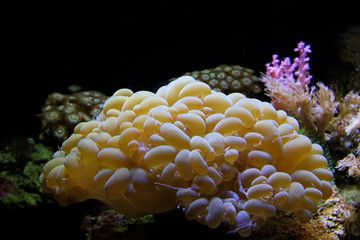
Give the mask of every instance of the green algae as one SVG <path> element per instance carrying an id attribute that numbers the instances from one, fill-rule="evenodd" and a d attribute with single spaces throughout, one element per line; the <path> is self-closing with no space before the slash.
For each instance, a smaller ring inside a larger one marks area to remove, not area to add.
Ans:
<path id="1" fill-rule="evenodd" d="M 12 181 L 14 184 L 14 188 L 11 194 L 0 198 L 0 205 L 11 207 L 19 207 L 36 206 L 44 201 L 47 202 L 52 201 L 47 195 L 43 194 L 43 191 L 40 186 L 38 179 L 44 165 L 53 154 L 53 150 L 41 143 L 36 143 L 33 138 L 29 138 L 17 137 L 5 144 L 0 151 L 0 177 Z"/>

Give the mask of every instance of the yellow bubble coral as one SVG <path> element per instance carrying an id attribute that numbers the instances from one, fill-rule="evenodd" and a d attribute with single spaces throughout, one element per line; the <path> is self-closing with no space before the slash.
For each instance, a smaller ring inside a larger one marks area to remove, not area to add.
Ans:
<path id="1" fill-rule="evenodd" d="M 227 223 L 242 236 L 249 236 L 252 230 L 262 225 L 267 217 L 275 216 L 277 209 L 283 209 L 296 214 L 302 222 L 309 221 L 312 215 L 317 209 L 317 201 L 330 197 L 332 190 L 330 183 L 333 177 L 327 166 L 327 161 L 320 146 L 312 143 L 307 137 L 298 134 L 299 128 L 298 122 L 281 110 L 277 111 L 268 103 L 246 97 L 239 93 L 225 94 L 213 91 L 207 84 L 196 81 L 191 77 L 184 76 L 159 89 L 155 94 L 147 91 L 133 92 L 127 89 L 121 89 L 107 100 L 102 111 L 97 120 L 81 123 L 76 126 L 73 133 L 62 145 L 61 149 L 54 154 L 54 158 L 46 164 L 40 177 L 41 186 L 47 192 L 51 192 L 60 205 L 65 205 L 91 198 L 98 199 L 125 215 L 136 217 L 152 213 L 161 213 L 174 209 L 179 205 L 184 209 L 186 218 L 198 221 L 212 228 L 218 227 L 222 221 Z"/>

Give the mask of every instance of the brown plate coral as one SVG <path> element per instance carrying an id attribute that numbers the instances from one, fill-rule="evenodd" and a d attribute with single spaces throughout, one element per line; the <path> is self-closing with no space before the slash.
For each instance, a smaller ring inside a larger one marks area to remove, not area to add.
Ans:
<path id="1" fill-rule="evenodd" d="M 330 197 L 332 192 L 330 181 L 334 178 L 327 166 L 327 160 L 320 145 L 312 143 L 306 136 L 300 135 L 298 122 L 281 110 L 277 110 L 269 103 L 246 97 L 239 93 L 225 94 L 213 91 L 206 83 L 195 81 L 191 76 L 184 76 L 159 89 L 156 93 L 141 91 L 134 93 L 128 89 L 119 89 L 106 102 L 102 111 L 96 120 L 77 124 L 73 133 L 45 166 L 40 177 L 41 186 L 47 192 L 51 192 L 61 206 L 89 199 L 98 199 L 123 214 L 134 217 L 169 211 L 180 206 L 184 211 L 187 219 L 195 220 L 212 228 L 216 228 L 223 222 L 227 223 L 232 231 L 237 232 L 242 236 L 249 236 L 253 230 L 264 225 L 266 218 L 275 216 L 278 208 L 294 213 L 303 222 L 309 221 L 312 215 L 317 209 L 317 202 Z"/>

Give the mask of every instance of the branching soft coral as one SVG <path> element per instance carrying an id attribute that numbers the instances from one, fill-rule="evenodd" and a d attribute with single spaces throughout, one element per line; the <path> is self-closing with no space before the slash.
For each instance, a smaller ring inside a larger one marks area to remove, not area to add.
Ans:
<path id="1" fill-rule="evenodd" d="M 314 108 L 313 109 L 313 118 L 312 120 L 316 127 L 318 135 L 323 138 L 325 135 L 325 131 L 326 127 L 334 115 L 337 111 L 337 107 L 339 104 L 339 102 L 335 101 L 335 95 L 333 91 L 327 87 L 322 83 L 317 83 L 318 89 L 312 87 L 311 93 L 311 99 L 313 103 Z"/>
<path id="2" fill-rule="evenodd" d="M 350 124 L 345 128 L 345 130 L 348 135 L 355 131 L 358 128 L 360 128 L 360 112 L 358 112 L 357 116 L 352 119 Z"/>
<path id="3" fill-rule="evenodd" d="M 344 169 L 348 168 L 348 174 L 349 176 L 353 176 L 360 177 L 360 155 L 358 151 L 357 156 L 356 156 L 352 153 L 351 153 L 346 157 L 342 160 L 338 162 L 336 168 L 340 170 L 341 171 L 346 170 Z"/>
<path id="4" fill-rule="evenodd" d="M 297 47 L 294 51 L 299 53 L 299 57 L 294 59 L 294 63 L 292 63 L 289 57 L 285 58 L 281 63 L 278 59 L 278 55 L 273 55 L 273 62 L 270 64 L 266 64 L 267 70 L 267 74 L 272 78 L 277 79 L 283 83 L 284 85 L 288 85 L 289 82 L 295 83 L 304 90 L 307 89 L 307 85 L 309 84 L 312 77 L 309 73 L 310 68 L 308 62 L 311 59 L 306 55 L 311 52 L 310 45 L 305 46 L 305 42 L 300 42 Z M 265 82 L 266 87 L 269 87 L 269 83 Z M 297 78 L 295 80 L 294 74 Z"/>
<path id="5" fill-rule="evenodd" d="M 331 133 L 331 141 L 337 144 L 338 148 L 342 148 L 346 151 L 353 151 L 360 142 L 360 132 L 356 130 L 360 127 L 360 94 L 352 91 L 342 99 L 338 109 L 339 109 L 339 113 L 336 117 L 332 119 L 331 123 L 328 128 Z"/>
<path id="6" fill-rule="evenodd" d="M 353 176 L 360 177 L 360 143 L 359 141 L 356 155 L 352 153 L 348 154 L 344 159 L 338 162 L 336 168 L 337 168 L 341 171 L 346 169 L 347 167 L 348 169 L 348 174 L 349 176 Z M 345 132 L 349 135 L 356 131 L 356 129 L 360 128 L 360 112 L 358 112 L 357 116 L 354 117 L 350 120 L 350 124 L 345 127 Z M 358 134 L 359 136 L 359 131 Z"/>
<path id="7" fill-rule="evenodd" d="M 295 116 L 309 131 L 317 133 L 321 139 L 325 139 L 325 129 L 332 117 L 336 112 L 338 104 L 335 100 L 335 93 L 322 83 L 317 83 L 317 87 L 313 87 L 309 88 L 308 85 L 312 77 L 309 73 L 310 68 L 308 62 L 310 58 L 306 54 L 311 53 L 310 46 L 300 42 L 294 52 L 299 52 L 299 57 L 294 59 L 294 63 L 292 63 L 289 57 L 280 62 L 277 55 L 273 55 L 273 62 L 266 65 L 268 71 L 262 76 L 262 80 L 266 86 L 265 90 L 268 96 L 272 99 L 272 103 L 277 110 L 281 109 L 286 111 L 290 114 Z"/>

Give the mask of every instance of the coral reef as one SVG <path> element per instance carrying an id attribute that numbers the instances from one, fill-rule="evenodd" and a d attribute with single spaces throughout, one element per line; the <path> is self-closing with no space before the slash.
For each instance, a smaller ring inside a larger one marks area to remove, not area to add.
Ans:
<path id="1" fill-rule="evenodd" d="M 356 129 L 360 128 L 360 112 L 359 110 L 357 116 L 353 117 L 350 121 L 350 123 L 346 128 L 345 130 L 348 135 L 352 134 L 351 133 L 356 131 Z"/>
<path id="2" fill-rule="evenodd" d="M 352 153 L 349 153 L 344 159 L 337 162 L 337 164 L 336 168 L 337 168 L 341 171 L 346 170 L 344 169 L 348 168 L 348 174 L 349 176 L 353 176 L 360 177 L 360 153 L 359 155 L 360 149 L 357 154 L 357 156 Z"/>
<path id="3" fill-rule="evenodd" d="M 44 165 L 47 159 L 52 156 L 53 150 L 40 143 L 35 143 L 32 138 L 26 139 L 19 137 L 7 143 L 0 152 L 0 182 L 2 182 L 0 189 L 0 193 L 4 193 L 3 188 L 3 184 L 6 183 L 7 193 L 0 198 L 0 205 L 5 205 L 8 207 L 18 207 L 35 206 L 39 203 L 44 201 L 47 199 L 51 199 L 44 196 L 38 181 L 38 176 L 41 172 Z"/>
<path id="4" fill-rule="evenodd" d="M 253 232 L 250 239 L 255 240 L 286 240 L 290 239 L 297 240 L 330 240 L 351 239 L 358 236 L 358 232 L 359 216 L 356 210 L 356 205 L 348 197 L 358 200 L 359 196 L 358 191 L 350 190 L 345 193 L 339 193 L 339 189 L 333 184 L 333 193 L 331 197 L 320 204 L 319 208 L 310 221 L 306 224 L 302 223 L 292 214 L 288 214 L 285 210 L 280 210 L 275 216 L 268 219 L 264 226 Z M 99 214 L 91 215 L 86 216 L 83 222 L 82 228 L 89 240 L 104 239 L 118 239 L 125 236 L 133 236 L 135 232 L 143 232 L 138 234 L 149 236 L 155 231 L 160 231 L 166 236 L 163 229 L 165 228 L 170 232 L 177 232 L 181 231 L 183 235 L 189 234 L 188 239 L 198 239 L 199 236 L 204 236 L 205 232 L 200 232 L 198 237 L 192 229 L 197 227 L 195 224 L 185 223 L 183 218 L 173 211 L 169 213 L 161 215 L 148 215 L 143 218 L 131 218 L 124 216 L 117 212 L 112 210 L 105 210 Z M 215 236 L 219 232 L 211 231 L 205 231 L 214 236 L 210 239 L 240 239 L 231 234 L 223 236 Z M 183 239 L 178 235 L 173 237 L 175 239 Z M 162 239 L 168 239 L 155 234 Z M 166 222 L 172 223 L 167 227 Z M 227 231 L 225 225 L 223 230 Z M 343 195 L 347 195 L 346 199 Z M 179 224 L 181 226 L 175 227 Z"/>
<path id="5" fill-rule="evenodd" d="M 197 80 L 201 81 L 208 84 L 213 90 L 221 92 L 228 94 L 234 92 L 239 92 L 244 94 L 248 97 L 251 97 L 262 92 L 262 88 L 259 82 L 259 78 L 253 74 L 254 70 L 240 66 L 236 65 L 221 65 L 211 69 L 207 69 L 199 71 L 188 72 L 182 75 L 185 76 L 190 76 Z"/>
<path id="6" fill-rule="evenodd" d="M 82 229 L 86 234 L 88 240 L 105 239 L 118 239 L 125 234 L 130 227 L 134 227 L 137 225 L 146 224 L 154 222 L 154 219 L 152 215 L 147 215 L 143 217 L 139 218 L 133 218 L 125 216 L 113 210 L 108 210 L 101 212 L 98 216 L 87 215 L 84 219 L 82 225 Z"/>
<path id="7" fill-rule="evenodd" d="M 68 137 L 72 132 L 74 128 L 79 122 L 92 120 L 97 115 L 98 115 L 102 106 L 108 97 L 100 92 L 94 91 L 87 91 L 75 92 L 81 89 L 75 85 L 74 85 L 69 87 L 69 90 L 76 91 L 70 94 L 53 93 L 49 95 L 42 110 L 42 114 L 38 114 L 42 121 L 43 127 L 40 137 L 43 138 L 46 136 L 51 135 L 62 141 Z"/>
<path id="8" fill-rule="evenodd" d="M 315 216 L 306 227 L 311 231 L 313 231 L 313 234 L 318 236 L 319 239 L 332 239 L 336 240 L 345 238 L 347 234 L 346 226 L 352 221 L 351 219 L 355 212 L 354 206 L 348 203 L 345 198 L 340 195 L 337 188 L 334 185 L 333 190 L 333 194 L 331 198 L 327 199 L 318 212 Z"/>
<path id="9" fill-rule="evenodd" d="M 347 154 L 347 156 L 341 156 L 343 159 L 337 162 L 335 167 L 340 171 L 347 169 L 348 176 L 355 177 L 360 177 L 360 153 L 359 155 L 360 147 L 360 97 L 359 93 L 355 93 L 351 90 L 342 100 L 339 106 L 339 113 L 331 122 L 328 128 L 329 132 L 329 143 L 334 146 L 334 150 Z"/>
<path id="10" fill-rule="evenodd" d="M 81 123 L 76 126 L 72 135 L 64 141 L 61 148 L 45 166 L 39 180 L 44 191 L 52 193 L 59 204 L 63 206 L 90 198 L 98 199 L 126 216 L 136 217 L 163 212 L 178 208 L 179 203 L 187 219 L 196 221 L 215 229 L 223 222 L 227 223 L 230 229 L 245 237 L 250 235 L 252 231 L 264 225 L 268 217 L 275 216 L 278 209 L 293 213 L 303 222 L 309 221 L 317 208 L 317 201 L 331 197 L 332 189 L 330 181 L 334 180 L 320 145 L 314 144 L 305 136 L 299 134 L 299 124 L 293 117 L 287 116 L 285 111 L 277 110 L 269 103 L 246 97 L 239 93 L 225 94 L 213 91 L 207 84 L 196 81 L 192 77 L 184 76 L 159 89 L 156 94 L 146 91 L 133 92 L 128 89 L 119 89 L 106 102 L 102 111 L 96 120 Z"/>
<path id="11" fill-rule="evenodd" d="M 342 182 L 339 187 L 335 193 L 337 197 L 341 199 L 340 205 L 338 204 L 340 209 L 347 211 L 345 221 L 340 221 L 343 222 L 343 227 L 345 231 L 346 237 L 345 239 L 359 239 L 360 235 L 360 185 L 358 184 L 355 185 L 353 184 L 350 185 Z M 342 204 L 345 207 L 340 208 Z"/>
<path id="12" fill-rule="evenodd" d="M 338 115 L 332 119 L 328 127 L 329 133 L 330 142 L 334 143 L 333 145 L 338 149 L 343 152 L 349 152 L 347 151 L 355 152 L 355 150 L 358 146 L 360 141 L 360 131 L 358 130 L 360 122 L 360 94 L 352 91 L 342 99 L 338 108 Z"/>
<path id="13" fill-rule="evenodd" d="M 288 214 L 282 211 L 276 216 L 270 219 L 260 231 L 256 231 L 251 237 L 252 240 L 269 239 L 285 240 L 289 239 L 300 240 L 339 240 L 345 238 L 347 231 L 346 226 L 350 224 L 350 219 L 355 214 L 355 210 L 353 206 L 346 202 L 345 198 L 340 195 L 337 188 L 333 186 L 333 195 L 323 203 L 310 221 L 303 225 L 299 220 Z"/>
<path id="14" fill-rule="evenodd" d="M 308 131 L 317 133 L 321 140 L 325 140 L 325 131 L 329 123 L 336 112 L 336 109 L 339 103 L 335 100 L 335 96 L 334 92 L 322 83 L 317 83 L 317 87 L 314 86 L 310 88 L 308 86 L 312 77 L 309 73 L 310 68 L 308 62 L 311 59 L 306 55 L 311 53 L 310 46 L 300 42 L 294 52 L 299 52 L 299 57 L 294 59 L 293 64 L 289 57 L 280 62 L 277 55 L 274 55 L 272 63 L 266 64 L 267 72 L 262 76 L 261 80 L 265 85 L 267 95 L 270 97 L 275 108 L 285 110 L 289 114 L 294 116 Z"/>
<path id="15" fill-rule="evenodd" d="M 294 59 L 293 64 L 288 56 L 283 61 L 278 60 L 278 55 L 274 54 L 272 63 L 266 64 L 267 70 L 267 75 L 273 79 L 275 79 L 279 82 L 282 82 L 283 86 L 291 87 L 290 83 L 294 83 L 299 86 L 299 88 L 306 90 L 307 86 L 312 78 L 312 77 L 309 73 L 310 68 L 308 63 L 310 59 L 307 54 L 311 53 L 310 45 L 304 45 L 306 44 L 303 42 L 298 43 L 298 47 L 294 49 L 295 52 L 299 52 L 299 57 Z M 267 81 L 264 79 L 265 86 L 270 89 L 272 83 Z M 282 99 L 277 99 L 281 103 Z"/>

